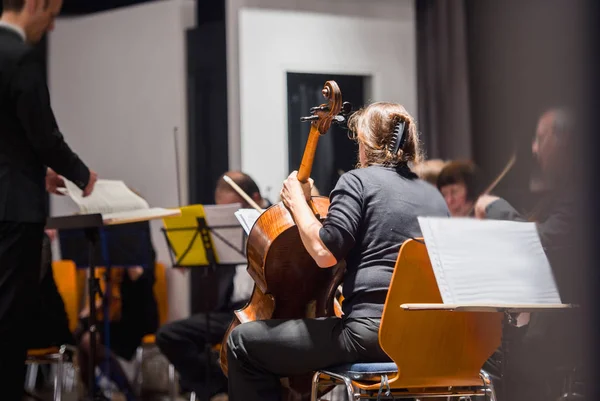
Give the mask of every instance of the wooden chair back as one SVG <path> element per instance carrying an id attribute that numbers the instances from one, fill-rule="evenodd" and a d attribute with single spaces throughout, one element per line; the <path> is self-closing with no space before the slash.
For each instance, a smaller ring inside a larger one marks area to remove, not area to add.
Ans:
<path id="1" fill-rule="evenodd" d="M 157 262 L 155 266 L 155 273 L 154 294 L 157 304 L 159 320 L 159 326 L 161 326 L 167 322 L 168 316 L 168 299 L 167 280 L 166 267 L 162 262 Z"/>
<path id="2" fill-rule="evenodd" d="M 398 366 L 399 373 L 391 383 L 394 388 L 418 388 L 481 385 L 480 370 L 485 362 L 499 346 L 501 341 L 502 313 L 438 311 L 405 311 L 399 305 L 407 303 L 443 303 L 425 245 L 419 240 L 408 240 L 402 245 L 392 278 L 382 317 L 379 334 L 380 346 Z"/>
<path id="3" fill-rule="evenodd" d="M 57 289 L 63 300 L 69 323 L 69 328 L 72 333 L 77 326 L 78 322 L 79 302 L 81 294 L 77 279 L 77 269 L 75 263 L 70 260 L 60 260 L 52 262 L 53 277 L 57 287 Z"/>

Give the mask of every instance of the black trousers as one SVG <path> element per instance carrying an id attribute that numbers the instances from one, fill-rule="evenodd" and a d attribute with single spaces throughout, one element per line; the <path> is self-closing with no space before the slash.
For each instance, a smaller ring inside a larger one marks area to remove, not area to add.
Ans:
<path id="1" fill-rule="evenodd" d="M 318 319 L 254 321 L 242 324 L 234 329 L 228 339 L 229 401 L 281 401 L 281 393 L 280 378 L 308 373 L 338 364 L 358 362 L 386 362 L 391 359 L 380 349 L 378 339 L 379 319 L 366 318 L 342 319 L 332 317 Z"/>
<path id="2" fill-rule="evenodd" d="M 160 350 L 174 366 L 179 373 L 182 388 L 188 391 L 193 391 L 202 397 L 207 390 L 205 381 L 206 377 L 206 366 L 207 358 L 210 358 L 211 369 L 210 374 L 211 381 L 208 385 L 208 390 L 211 396 L 227 390 L 227 380 L 217 362 L 217 356 L 206 355 L 206 348 L 207 328 L 205 314 L 195 314 L 189 318 L 169 323 L 159 329 L 156 336 L 156 343 Z M 233 312 L 214 312 L 209 314 L 210 336 L 210 345 L 220 344 L 233 318 Z"/>
<path id="3" fill-rule="evenodd" d="M 24 362 L 31 332 L 36 328 L 31 324 L 35 322 L 32 318 L 37 298 L 41 265 L 41 258 L 44 224 L 7 222 L 0 222 L 0 349 L 3 353 L 0 357 L 0 392 L 4 400 L 20 400 L 23 394 L 25 369 Z"/>
<path id="4" fill-rule="evenodd" d="M 32 317 L 38 326 L 45 328 L 42 330 L 33 330 L 30 339 L 29 348 L 44 348 L 66 344 L 74 345 L 75 341 L 69 327 L 69 322 L 63 299 L 58 290 L 53 274 L 51 245 L 48 237 L 44 234 L 41 268 L 41 272 L 42 276 L 38 290 L 38 299 Z"/>

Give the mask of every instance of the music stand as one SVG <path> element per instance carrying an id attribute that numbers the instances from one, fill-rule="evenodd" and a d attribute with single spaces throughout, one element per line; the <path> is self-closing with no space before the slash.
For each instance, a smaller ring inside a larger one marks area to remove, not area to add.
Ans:
<path id="1" fill-rule="evenodd" d="M 503 327 L 516 325 L 515 314 L 570 309 L 575 305 L 562 303 L 548 260 L 544 252 L 534 223 L 466 219 L 428 218 L 419 217 L 419 221 L 437 284 L 443 303 L 406 303 L 399 306 L 406 311 L 441 311 L 482 313 L 503 313 Z M 501 372 L 503 393 L 506 397 L 506 377 L 509 370 L 510 341 L 502 329 L 502 357 Z"/>
<path id="2" fill-rule="evenodd" d="M 211 206 L 197 205 L 181 207 L 182 214 L 180 218 L 164 220 L 163 232 L 169 249 L 173 267 L 192 268 L 202 268 L 206 279 L 210 272 L 216 272 L 217 266 L 236 265 L 246 262 L 244 250 L 234 244 L 231 237 L 237 235 L 231 230 L 240 231 L 239 238 L 241 244 L 243 244 L 244 234 L 240 225 L 227 220 L 234 218 L 233 212 L 239 208 L 237 205 Z M 212 305 L 208 295 L 205 299 L 205 317 L 206 325 L 205 348 L 206 357 L 205 386 L 204 400 L 208 401 L 210 397 L 209 388 L 211 373 L 211 347 L 210 314 Z M 219 255 L 219 247 L 223 253 L 229 248 L 229 256 Z M 227 230 L 229 235 L 222 233 L 216 230 Z"/>
<path id="3" fill-rule="evenodd" d="M 102 245 L 100 242 L 102 228 L 108 226 L 138 222 L 173 216 L 177 216 L 182 213 L 178 210 L 170 210 L 160 215 L 125 217 L 121 219 L 104 220 L 101 213 L 51 217 L 47 218 L 46 225 L 46 229 L 67 230 L 83 230 L 88 247 L 88 264 L 89 268 L 88 283 L 88 297 L 90 316 L 89 316 L 90 350 L 91 353 L 89 363 L 88 387 L 89 397 L 93 401 L 102 399 L 96 386 L 95 379 L 96 353 L 97 329 L 95 298 L 100 292 L 99 280 L 96 276 L 97 257 L 98 255 L 97 251 L 98 247 Z"/>

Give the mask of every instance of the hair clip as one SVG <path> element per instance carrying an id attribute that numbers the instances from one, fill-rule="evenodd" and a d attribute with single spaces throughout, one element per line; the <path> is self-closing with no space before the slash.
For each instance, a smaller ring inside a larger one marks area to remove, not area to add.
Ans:
<path id="1" fill-rule="evenodd" d="M 396 125 L 393 133 L 389 148 L 392 154 L 396 154 L 403 145 L 405 140 L 405 136 L 404 133 L 406 125 L 404 121 L 400 120 Z"/>

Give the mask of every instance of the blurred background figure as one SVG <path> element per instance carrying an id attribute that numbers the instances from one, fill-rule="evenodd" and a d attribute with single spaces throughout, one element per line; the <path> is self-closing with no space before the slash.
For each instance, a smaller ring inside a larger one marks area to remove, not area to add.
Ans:
<path id="1" fill-rule="evenodd" d="M 461 217 L 472 216 L 474 204 L 479 195 L 482 187 L 481 181 L 481 173 L 475 164 L 470 161 L 451 161 L 444 166 L 437 177 L 437 186 L 444 198 L 453 217 Z"/>
<path id="2" fill-rule="evenodd" d="M 570 385 L 575 390 L 574 384 L 588 373 L 583 370 L 582 323 L 589 306 L 581 290 L 586 280 L 582 264 L 578 262 L 581 257 L 580 247 L 583 240 L 578 232 L 583 216 L 577 200 L 579 178 L 575 170 L 577 141 L 581 135 L 577 131 L 573 118 L 565 109 L 550 109 L 543 113 L 539 119 L 532 144 L 532 152 L 539 165 L 544 182 L 551 190 L 528 215 L 522 215 L 509 203 L 500 197 L 489 195 L 482 196 L 476 201 L 475 213 L 478 218 L 521 221 L 535 221 L 542 244 L 551 266 L 563 302 L 578 305 L 578 309 L 561 312 L 540 312 L 532 314 L 528 325 L 516 334 L 517 341 L 511 347 L 511 369 L 508 376 L 511 400 L 548 400 Z"/>
<path id="3" fill-rule="evenodd" d="M 430 183 L 435 186 L 437 185 L 437 180 L 440 173 L 446 164 L 445 160 L 437 159 L 429 159 L 417 164 L 412 167 L 413 172 L 420 178 Z"/>

